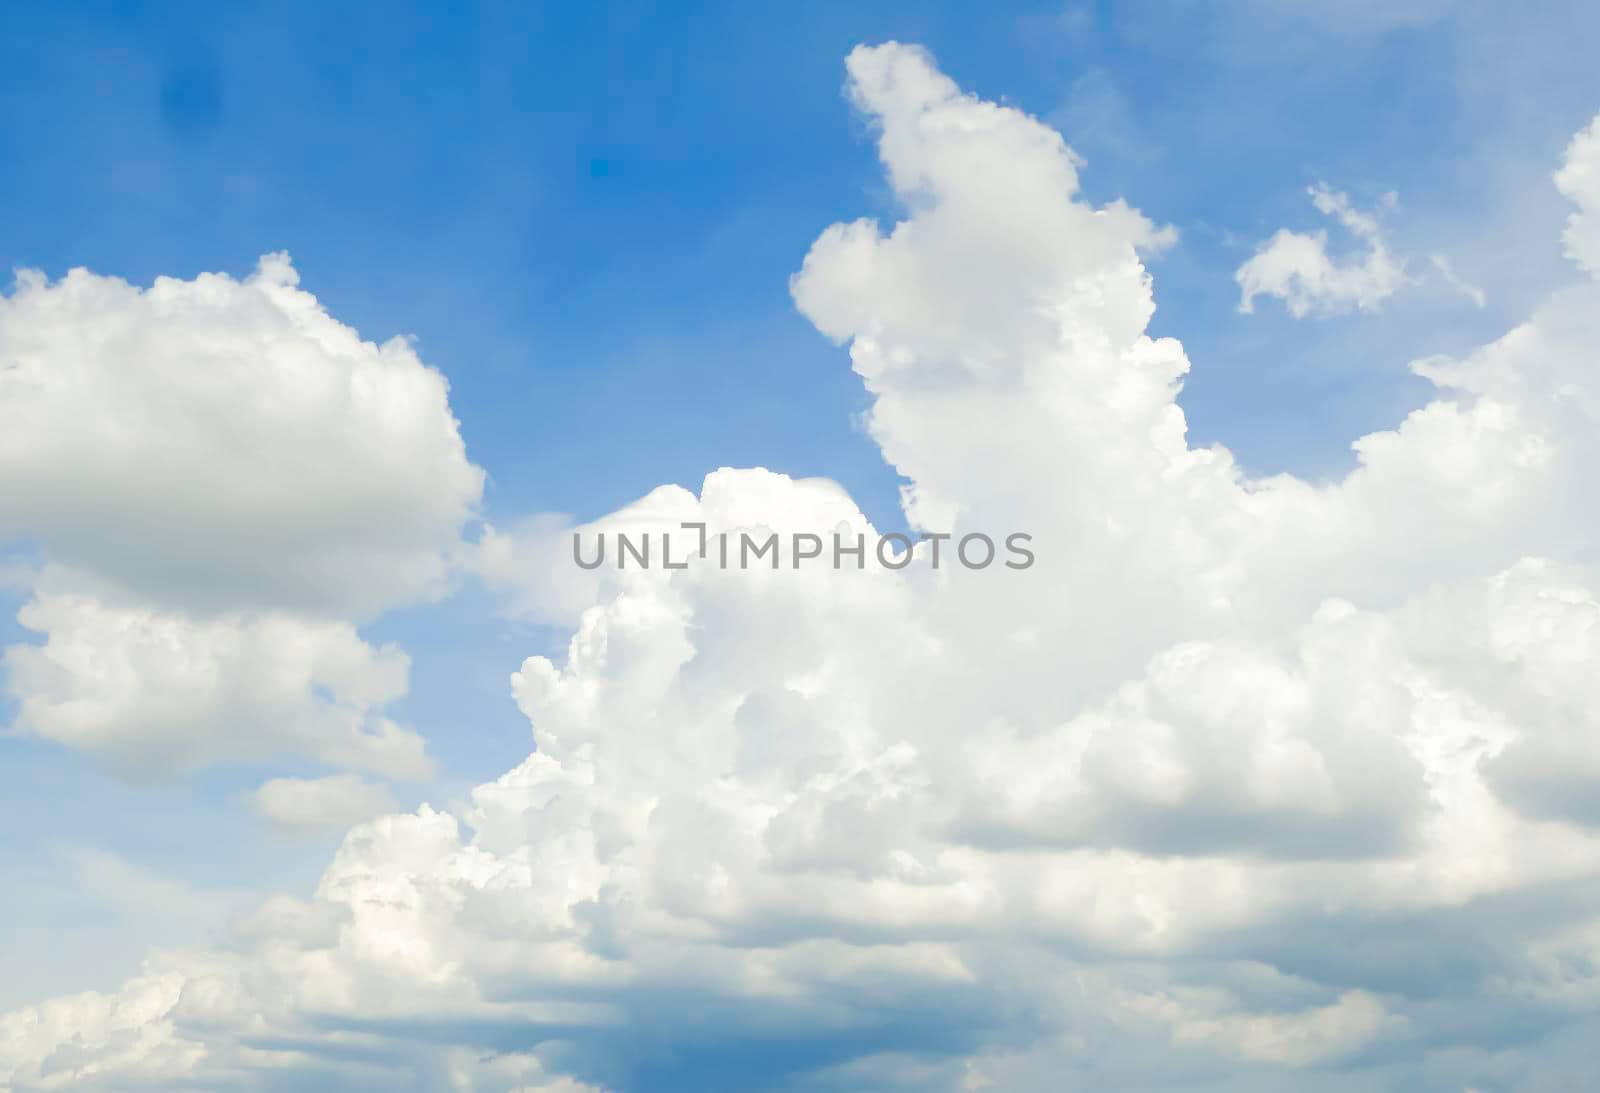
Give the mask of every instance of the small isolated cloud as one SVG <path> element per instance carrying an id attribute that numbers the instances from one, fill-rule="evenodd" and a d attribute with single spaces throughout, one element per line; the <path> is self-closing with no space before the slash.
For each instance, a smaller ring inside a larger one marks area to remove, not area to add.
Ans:
<path id="1" fill-rule="evenodd" d="M 1448 286 L 1468 299 L 1478 308 L 1484 308 L 1487 304 L 1487 295 L 1482 289 L 1461 278 L 1450 261 L 1442 255 L 1431 255 L 1430 261 L 1436 271 Z"/>
<path id="2" fill-rule="evenodd" d="M 345 828 L 395 810 L 395 800 L 385 787 L 365 781 L 353 775 L 339 775 L 312 779 L 298 778 L 280 778 L 269 780 L 250 795 L 250 802 L 256 812 L 276 825 L 292 830 L 309 831 Z"/>
<path id="3" fill-rule="evenodd" d="M 1294 318 L 1335 316 L 1353 311 L 1378 311 L 1383 302 L 1404 288 L 1421 282 L 1408 271 L 1408 260 L 1393 255 L 1376 215 L 1355 209 L 1346 195 L 1319 183 L 1307 189 L 1318 211 L 1335 219 L 1357 244 L 1357 252 L 1341 257 L 1330 254 L 1328 232 L 1302 233 L 1280 228 L 1234 275 L 1241 291 L 1240 312 L 1253 314 L 1256 297 L 1264 296 L 1279 298 Z M 1461 278 L 1446 256 L 1429 255 L 1429 262 L 1443 284 L 1481 309 L 1488 303 L 1484 291 Z M 1392 191 L 1383 197 L 1384 208 L 1393 208 L 1398 200 Z"/>
<path id="4" fill-rule="evenodd" d="M 1236 271 L 1235 278 L 1241 289 L 1240 311 L 1252 313 L 1257 296 L 1270 296 L 1282 300 L 1293 317 L 1338 315 L 1352 310 L 1373 311 L 1409 281 L 1403 264 L 1390 254 L 1376 216 L 1354 209 L 1346 195 L 1319 183 L 1307 189 L 1318 212 L 1335 219 L 1363 249 L 1357 254 L 1340 260 L 1329 254 L 1327 232 L 1302 233 L 1281 229 Z M 1393 194 L 1385 202 L 1393 205 Z"/>

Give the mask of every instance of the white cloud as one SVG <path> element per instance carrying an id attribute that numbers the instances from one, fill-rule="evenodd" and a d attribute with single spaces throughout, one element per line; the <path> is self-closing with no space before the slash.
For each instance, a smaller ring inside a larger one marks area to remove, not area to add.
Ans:
<path id="1" fill-rule="evenodd" d="M 1376 215 L 1354 209 L 1347 196 L 1319 183 L 1307 190 L 1319 212 L 1336 220 L 1364 249 L 1363 253 L 1342 258 L 1330 255 L 1327 232 L 1301 233 L 1281 228 L 1236 271 L 1235 278 L 1241 289 L 1240 312 L 1253 313 L 1256 298 L 1263 296 L 1279 298 L 1294 318 L 1334 316 L 1354 311 L 1376 311 L 1401 289 L 1422 283 L 1408 271 L 1408 261 L 1392 254 Z M 1446 256 L 1428 255 L 1430 265 L 1446 287 L 1481 308 L 1488 304 L 1486 292 L 1462 278 Z M 1384 207 L 1393 209 L 1398 199 L 1392 192 L 1384 196 Z"/>
<path id="2" fill-rule="evenodd" d="M 1096 208 L 1077 195 L 1077 164 L 1057 135 L 1018 112 L 964 96 L 921 52 L 892 44 L 850 55 L 851 86 L 908 215 L 890 229 L 865 220 L 824 231 L 792 283 L 797 306 L 849 354 L 873 398 L 869 432 L 908 480 L 908 514 L 933 531 L 1032 532 L 1039 562 L 1026 572 L 806 568 L 549 575 L 540 560 L 565 539 L 559 521 L 486 535 L 473 561 L 521 611 L 574 623 L 564 658 L 529 657 L 511 681 L 540 749 L 459 809 L 379 817 L 352 830 L 310 899 L 273 899 L 224 946 L 159 956 L 120 992 L 47 1002 L 0 1017 L 0 1087 L 96 1089 L 133 1081 L 210 1087 L 511 1090 L 569 1079 L 597 1089 L 808 1087 L 1048 1090 L 1116 1081 L 1124 1089 L 1544 1089 L 1584 1072 L 1600 993 L 1591 955 L 1600 932 L 1600 832 L 1585 802 L 1600 791 L 1593 507 L 1600 399 L 1590 362 L 1600 338 L 1600 283 L 1584 279 L 1478 353 L 1414 366 L 1438 394 L 1393 429 L 1357 441 L 1358 468 L 1333 484 L 1245 476 L 1224 448 L 1190 448 L 1176 394 L 1189 363 L 1177 341 L 1147 336 L 1154 291 L 1139 255 L 1160 233 L 1125 205 Z M 725 468 L 694 492 L 666 486 L 610 519 L 614 528 L 868 528 L 847 496 L 830 484 Z"/>
<path id="3" fill-rule="evenodd" d="M 1354 310 L 1371 311 L 1409 282 L 1403 263 L 1392 258 L 1376 217 L 1353 208 L 1347 196 L 1318 183 L 1307 190 L 1318 212 L 1335 219 L 1365 249 L 1361 255 L 1342 261 L 1330 256 L 1326 231 L 1309 234 L 1280 229 L 1234 274 L 1241 291 L 1240 311 L 1253 312 L 1255 298 L 1263 295 L 1280 298 L 1293 316 L 1334 315 Z"/>
<path id="4" fill-rule="evenodd" d="M 26 271 L 0 309 L 0 490 L 6 495 L 0 533 L 31 536 L 56 561 L 153 600 L 209 609 L 259 607 L 364 614 L 438 590 L 446 576 L 448 554 L 479 496 L 483 474 L 469 463 L 446 400 L 446 383 L 400 338 L 375 346 L 330 317 L 298 283 L 286 255 L 271 255 L 243 282 L 210 273 L 188 282 L 164 277 L 145 290 L 80 269 L 53 283 Z"/>
<path id="5" fill-rule="evenodd" d="M 119 770 L 153 776 L 220 760 L 290 753 L 397 776 L 426 771 L 421 738 L 383 717 L 382 707 L 404 694 L 407 663 L 402 652 L 365 645 L 355 625 L 384 608 L 444 590 L 463 524 L 476 511 L 483 475 L 466 458 L 441 375 L 423 365 L 403 339 L 374 346 L 331 318 L 298 283 L 286 255 L 268 255 L 244 282 L 208 273 L 188 282 L 162 277 L 146 290 L 77 269 L 56 283 L 26 271 L 0 307 L 0 536 L 26 536 L 47 560 L 31 572 L 32 598 L 18 618 L 44 640 L 7 649 L 5 687 L 21 710 L 13 728 L 85 750 Z"/>
<path id="6" fill-rule="evenodd" d="M 1430 260 L 1434 268 L 1448 286 L 1468 299 L 1478 308 L 1483 308 L 1488 304 L 1487 294 L 1480 288 L 1466 281 L 1459 275 L 1450 261 L 1442 255 L 1431 255 Z"/>
<path id="7" fill-rule="evenodd" d="M 1250 1060 L 1295 1065 L 1304 1065 L 1334 1058 L 1369 1041 L 1382 1028 L 1386 1015 L 1382 1003 L 1363 991 L 1349 991 L 1331 1004 L 1300 1013 L 1204 1017 L 1204 1003 L 1184 1002 L 1165 995 L 1125 1001 L 1131 1011 L 1147 1015 L 1170 1025 L 1175 1043 L 1211 1046 Z"/>
<path id="8" fill-rule="evenodd" d="M 395 810 L 395 801 L 385 788 L 349 774 L 312 779 L 298 778 L 278 778 L 267 781 L 251 795 L 251 804 L 265 818 L 285 828 L 296 830 L 347 829 L 355 824 Z"/>
<path id="9" fill-rule="evenodd" d="M 422 738 L 380 715 L 381 708 L 405 693 L 409 662 L 394 646 L 375 649 L 360 640 L 351 624 L 274 615 L 197 620 L 141 607 L 106 604 L 90 596 L 55 590 L 46 582 L 18 616 L 24 626 L 48 636 L 43 645 L 12 645 L 3 656 L 8 691 L 20 707 L 14 728 L 88 752 L 123 772 L 150 777 L 225 760 L 295 754 L 399 777 L 421 777 L 429 770 Z"/>
<path id="10" fill-rule="evenodd" d="M 1576 135 L 1567 150 L 1563 166 L 1555 177 L 1557 188 L 1578 208 L 1569 218 L 1563 238 L 1569 257 L 1592 274 L 1600 274 L 1600 117 L 1587 128 Z"/>

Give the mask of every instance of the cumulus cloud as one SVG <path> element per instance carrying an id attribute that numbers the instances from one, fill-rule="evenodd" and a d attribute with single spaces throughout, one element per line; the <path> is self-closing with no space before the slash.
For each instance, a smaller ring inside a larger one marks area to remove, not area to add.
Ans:
<path id="1" fill-rule="evenodd" d="M 1217 1048 L 1249 1060 L 1302 1065 L 1335 1056 L 1367 1043 L 1387 1019 L 1383 1005 L 1365 992 L 1351 990 L 1329 1005 L 1297 1013 L 1243 1014 L 1220 1017 L 1197 1016 L 1193 1000 L 1163 996 L 1128 998 L 1129 1009 L 1171 1024 L 1175 1043 L 1190 1043 Z"/>
<path id="2" fill-rule="evenodd" d="M 1576 135 L 1567 150 L 1564 164 L 1555 179 L 1558 190 L 1578 207 L 1569 218 L 1563 238 L 1569 257 L 1592 274 L 1600 274 L 1600 118 Z"/>
<path id="3" fill-rule="evenodd" d="M 331 318 L 299 283 L 286 255 L 268 255 L 245 281 L 208 273 L 190 281 L 162 277 L 146 290 L 80 269 L 55 282 L 25 270 L 0 307 L 0 539 L 23 536 L 45 557 L 19 621 L 43 639 L 5 652 L 6 688 L 21 710 L 14 728 L 86 750 L 121 770 L 162 773 L 220 759 L 290 752 L 339 764 L 410 776 L 425 769 L 420 738 L 383 718 L 381 708 L 406 690 L 404 654 L 365 645 L 355 625 L 387 607 L 444 591 L 463 525 L 475 512 L 484 476 L 467 459 L 442 379 L 401 338 L 376 346 Z"/>
<path id="4" fill-rule="evenodd" d="M 304 620 L 282 615 L 198 620 L 137 607 L 116 606 L 46 586 L 18 615 L 25 628 L 47 635 L 45 644 L 10 646 L 4 657 L 8 689 L 20 707 L 14 728 L 93 753 L 122 771 L 158 775 L 218 761 L 292 754 L 402 777 L 421 777 L 428 769 L 422 738 L 381 716 L 380 707 L 404 694 L 409 666 L 408 658 L 392 645 L 377 650 L 363 642 L 348 623 Z"/>
<path id="5" fill-rule="evenodd" d="M 1600 842 L 1588 801 L 1598 793 L 1593 504 L 1600 404 L 1590 363 L 1600 336 L 1600 284 L 1582 279 L 1501 339 L 1462 359 L 1418 362 L 1437 395 L 1393 428 L 1358 440 L 1356 470 L 1330 485 L 1246 476 L 1223 447 L 1191 448 L 1176 395 L 1189 363 L 1179 342 L 1147 334 L 1155 296 L 1140 256 L 1162 233 L 1127 205 L 1094 206 L 1077 192 L 1078 162 L 1057 134 L 1019 112 L 965 95 L 919 50 L 892 44 L 850 54 L 850 84 L 906 215 L 892 226 L 865 219 L 823 231 L 791 284 L 800 311 L 847 352 L 873 400 L 866 427 L 909 485 L 906 515 L 929 533 L 1029 531 L 1039 562 L 1026 571 L 880 567 L 594 571 L 546 566 L 567 525 L 541 521 L 486 534 L 473 562 L 521 611 L 572 624 L 564 656 L 528 658 L 511 679 L 538 750 L 456 810 L 380 816 L 352 829 L 310 898 L 276 897 L 240 923 L 228 945 L 157 955 L 121 990 L 50 1001 L 0 1017 L 0 1085 L 19 1090 L 189 1084 L 219 1089 L 1063 1088 L 1546 1089 L 1583 1075 L 1600 999 Z M 693 491 L 669 485 L 595 525 L 670 532 L 689 519 L 719 530 L 873 531 L 843 490 L 769 471 L 721 469 Z"/>
<path id="6" fill-rule="evenodd" d="M 404 339 L 374 346 L 328 315 L 299 283 L 286 255 L 268 255 L 244 282 L 210 273 L 189 282 L 162 277 L 146 290 L 80 269 L 53 283 L 24 270 L 0 313 L 0 487 L 9 501 L 0 514 L 0 534 L 26 534 L 58 562 L 153 599 L 204 607 L 283 607 L 364 614 L 439 589 L 459 527 L 475 508 L 483 475 L 467 461 L 440 374 L 424 366 Z"/>
<path id="7" fill-rule="evenodd" d="M 1318 212 L 1334 219 L 1362 246 L 1364 252 L 1341 261 L 1329 254 L 1327 232 L 1301 233 L 1281 228 L 1236 271 L 1235 278 L 1241 289 L 1240 311 L 1250 313 L 1258 296 L 1278 297 L 1294 317 L 1339 314 L 1353 310 L 1374 311 L 1408 281 L 1404 266 L 1391 255 L 1376 217 L 1353 207 L 1347 196 L 1318 183 L 1307 190 Z M 1392 193 L 1385 202 L 1393 204 Z"/>
<path id="8" fill-rule="evenodd" d="M 1407 259 L 1393 255 L 1376 215 L 1355 209 L 1346 195 L 1319 183 L 1307 189 L 1318 211 L 1336 220 L 1364 250 L 1341 258 L 1330 253 L 1327 232 L 1303 233 L 1280 229 L 1255 252 L 1234 274 L 1241 291 L 1240 312 L 1253 313 L 1256 298 L 1263 296 L 1279 298 L 1294 318 L 1327 317 L 1356 311 L 1373 312 L 1400 290 L 1423 281 L 1409 272 Z M 1485 292 L 1462 277 L 1445 255 L 1429 255 L 1427 260 L 1443 286 L 1483 309 L 1488 303 Z M 1391 192 L 1383 196 L 1384 208 L 1394 208 L 1398 196 Z"/>

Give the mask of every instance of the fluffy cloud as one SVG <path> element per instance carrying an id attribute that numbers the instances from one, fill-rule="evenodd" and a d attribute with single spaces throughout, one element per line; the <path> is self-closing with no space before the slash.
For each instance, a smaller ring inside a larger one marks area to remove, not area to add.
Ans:
<path id="1" fill-rule="evenodd" d="M 1373 311 L 1408 281 L 1403 265 L 1391 256 L 1376 217 L 1353 208 L 1347 196 L 1319 183 L 1307 191 L 1319 212 L 1338 221 L 1365 249 L 1361 256 L 1340 262 L 1329 255 L 1327 232 L 1307 234 L 1280 229 L 1234 274 L 1241 290 L 1240 311 L 1251 312 L 1258 295 L 1280 298 L 1293 316 L 1330 315 L 1354 310 Z"/>
<path id="2" fill-rule="evenodd" d="M 348 623 L 304 620 L 281 615 L 197 620 L 135 607 L 110 606 L 92 597 L 45 589 L 19 613 L 21 624 L 48 637 L 44 645 L 15 645 L 3 657 L 9 688 L 20 704 L 15 728 L 95 754 L 125 772 L 148 775 L 186 769 L 220 760 L 296 754 L 400 777 L 418 777 L 427 771 L 422 738 L 382 717 L 378 708 L 405 693 L 409 661 L 397 648 L 367 646 Z"/>
<path id="3" fill-rule="evenodd" d="M 1330 255 L 1327 232 L 1302 233 L 1280 228 L 1234 275 L 1241 291 L 1240 312 L 1253 313 L 1255 300 L 1264 295 L 1282 300 L 1293 318 L 1326 317 L 1356 311 L 1376 311 L 1399 290 L 1422 282 L 1408 270 L 1408 260 L 1392 255 L 1377 216 L 1353 208 L 1347 196 L 1318 183 L 1307 190 L 1318 211 L 1336 220 L 1365 249 L 1362 254 L 1341 259 Z M 1442 285 L 1482 309 L 1488 303 L 1485 291 L 1462 278 L 1447 257 L 1435 253 L 1427 258 Z M 1398 203 L 1393 192 L 1383 197 L 1386 209 Z"/>
<path id="4" fill-rule="evenodd" d="M 467 460 L 440 374 L 424 366 L 403 339 L 374 346 L 328 316 L 298 282 L 286 256 L 271 255 L 244 281 L 208 274 L 187 282 L 163 277 L 146 290 L 77 269 L 55 283 L 25 271 L 0 310 L 0 538 L 23 537 L 47 558 L 19 620 L 44 641 L 6 651 L 6 689 L 22 710 L 15 728 L 89 751 L 120 769 L 159 773 L 221 759 L 293 752 L 335 764 L 413 776 L 425 768 L 420 737 L 385 720 L 380 709 L 405 691 L 405 656 L 362 643 L 354 624 L 389 606 L 442 592 L 463 524 L 475 511 L 483 474 Z"/>
<path id="5" fill-rule="evenodd" d="M 1567 253 L 1573 260 L 1592 274 L 1600 274 L 1600 118 L 1576 136 L 1567 150 L 1565 164 L 1556 176 L 1556 184 L 1563 194 L 1578 207 L 1569 219 L 1564 236 Z"/>
<path id="6" fill-rule="evenodd" d="M 330 317 L 301 289 L 286 255 L 271 255 L 243 282 L 208 273 L 188 282 L 162 277 L 146 290 L 77 269 L 56 283 L 25 271 L 0 311 L 0 487 L 9 501 L 0 515 L 0 534 L 26 534 L 56 560 L 153 599 L 210 607 L 282 607 L 363 614 L 439 589 L 459 527 L 476 505 L 483 475 L 467 461 L 440 374 L 424 366 L 404 339 L 375 346 Z"/>
<path id="7" fill-rule="evenodd" d="M 907 218 L 889 228 L 864 220 L 824 231 L 791 285 L 800 310 L 848 353 L 873 398 L 869 430 L 909 485 L 907 516 L 927 532 L 1032 533 L 1039 562 L 1028 570 L 933 568 L 928 542 L 905 569 L 806 567 L 581 572 L 562 556 L 569 527 L 549 520 L 486 535 L 471 563 L 510 591 L 514 609 L 573 624 L 565 656 L 528 658 L 511 680 L 539 750 L 456 810 L 382 816 L 353 829 L 310 898 L 269 900 L 217 948 L 159 955 L 121 991 L 51 1001 L 0 1018 L 0 1085 L 17 1090 L 190 1083 L 213 1089 L 880 1088 L 1548 1089 L 1581 1076 L 1600 998 L 1600 842 L 1588 802 L 1600 790 L 1592 508 L 1600 400 L 1589 363 L 1600 338 L 1600 285 L 1585 279 L 1477 354 L 1415 366 L 1439 393 L 1393 429 L 1357 441 L 1358 468 L 1331 485 L 1245 476 L 1224 448 L 1190 448 L 1176 394 L 1189 364 L 1178 342 L 1148 336 L 1154 291 L 1139 256 L 1164 234 L 1126 205 L 1092 206 L 1077 194 L 1077 162 L 1059 136 L 1019 112 L 965 96 L 920 51 L 893 44 L 852 53 L 849 78 Z M 693 491 L 667 486 L 587 530 L 675 531 L 687 520 L 718 530 L 873 534 L 847 495 L 830 484 L 725 468 Z"/>

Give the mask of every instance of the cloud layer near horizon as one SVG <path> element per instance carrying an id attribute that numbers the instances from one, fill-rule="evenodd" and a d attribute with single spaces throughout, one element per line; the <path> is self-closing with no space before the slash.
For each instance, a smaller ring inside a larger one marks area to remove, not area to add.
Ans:
<path id="1" fill-rule="evenodd" d="M 1031 532 L 1040 562 L 1025 572 L 662 569 L 591 576 L 560 566 L 548 525 L 486 535 L 473 563 L 518 609 L 575 625 L 565 659 L 528 658 L 511 682 L 539 749 L 461 810 L 385 816 L 353 828 L 311 898 L 276 897 L 242 922 L 229 946 L 158 954 L 120 991 L 62 998 L 0 1016 L 0 1087 L 53 1088 L 589 1090 L 811 1088 L 1544 1090 L 1586 1075 L 1599 986 L 1600 605 L 1593 596 L 1600 314 L 1593 129 L 1574 142 L 1557 182 L 1576 207 L 1565 246 L 1587 273 L 1505 337 L 1465 358 L 1416 364 L 1437 395 L 1394 428 L 1356 441 L 1357 469 L 1331 485 L 1246 476 L 1223 447 L 1190 448 L 1176 394 L 1189 365 L 1179 342 L 1146 334 L 1155 302 L 1142 255 L 1171 237 L 1131 208 L 1081 199 L 1077 161 L 1058 134 L 1019 112 L 962 94 L 918 49 L 892 44 L 850 54 L 850 88 L 908 216 L 888 230 L 870 219 L 832 226 L 813 245 L 791 287 L 800 311 L 848 353 L 874 400 L 867 428 L 908 486 L 906 513 L 924 531 Z M 725 468 L 693 491 L 669 485 L 596 526 L 870 530 L 835 484 Z M 426 586 L 477 492 L 465 455 L 414 500 L 430 518 L 396 584 L 345 604 L 346 617 Z M 215 608 L 160 591 L 164 578 L 96 561 L 41 511 L 46 544 L 67 562 L 198 617 Z M 372 706 L 393 690 L 382 652 L 365 657 L 329 637 L 348 688 Z M 440 386 L 417 421 L 443 452 L 459 452 Z M 27 285 L 5 312 L 7 337 L 25 339 L 31 325 Z M 345 555 L 308 531 L 305 573 Z M 204 279 L 166 292 L 245 291 Z M 33 609 L 56 641 L 48 590 Z"/>

